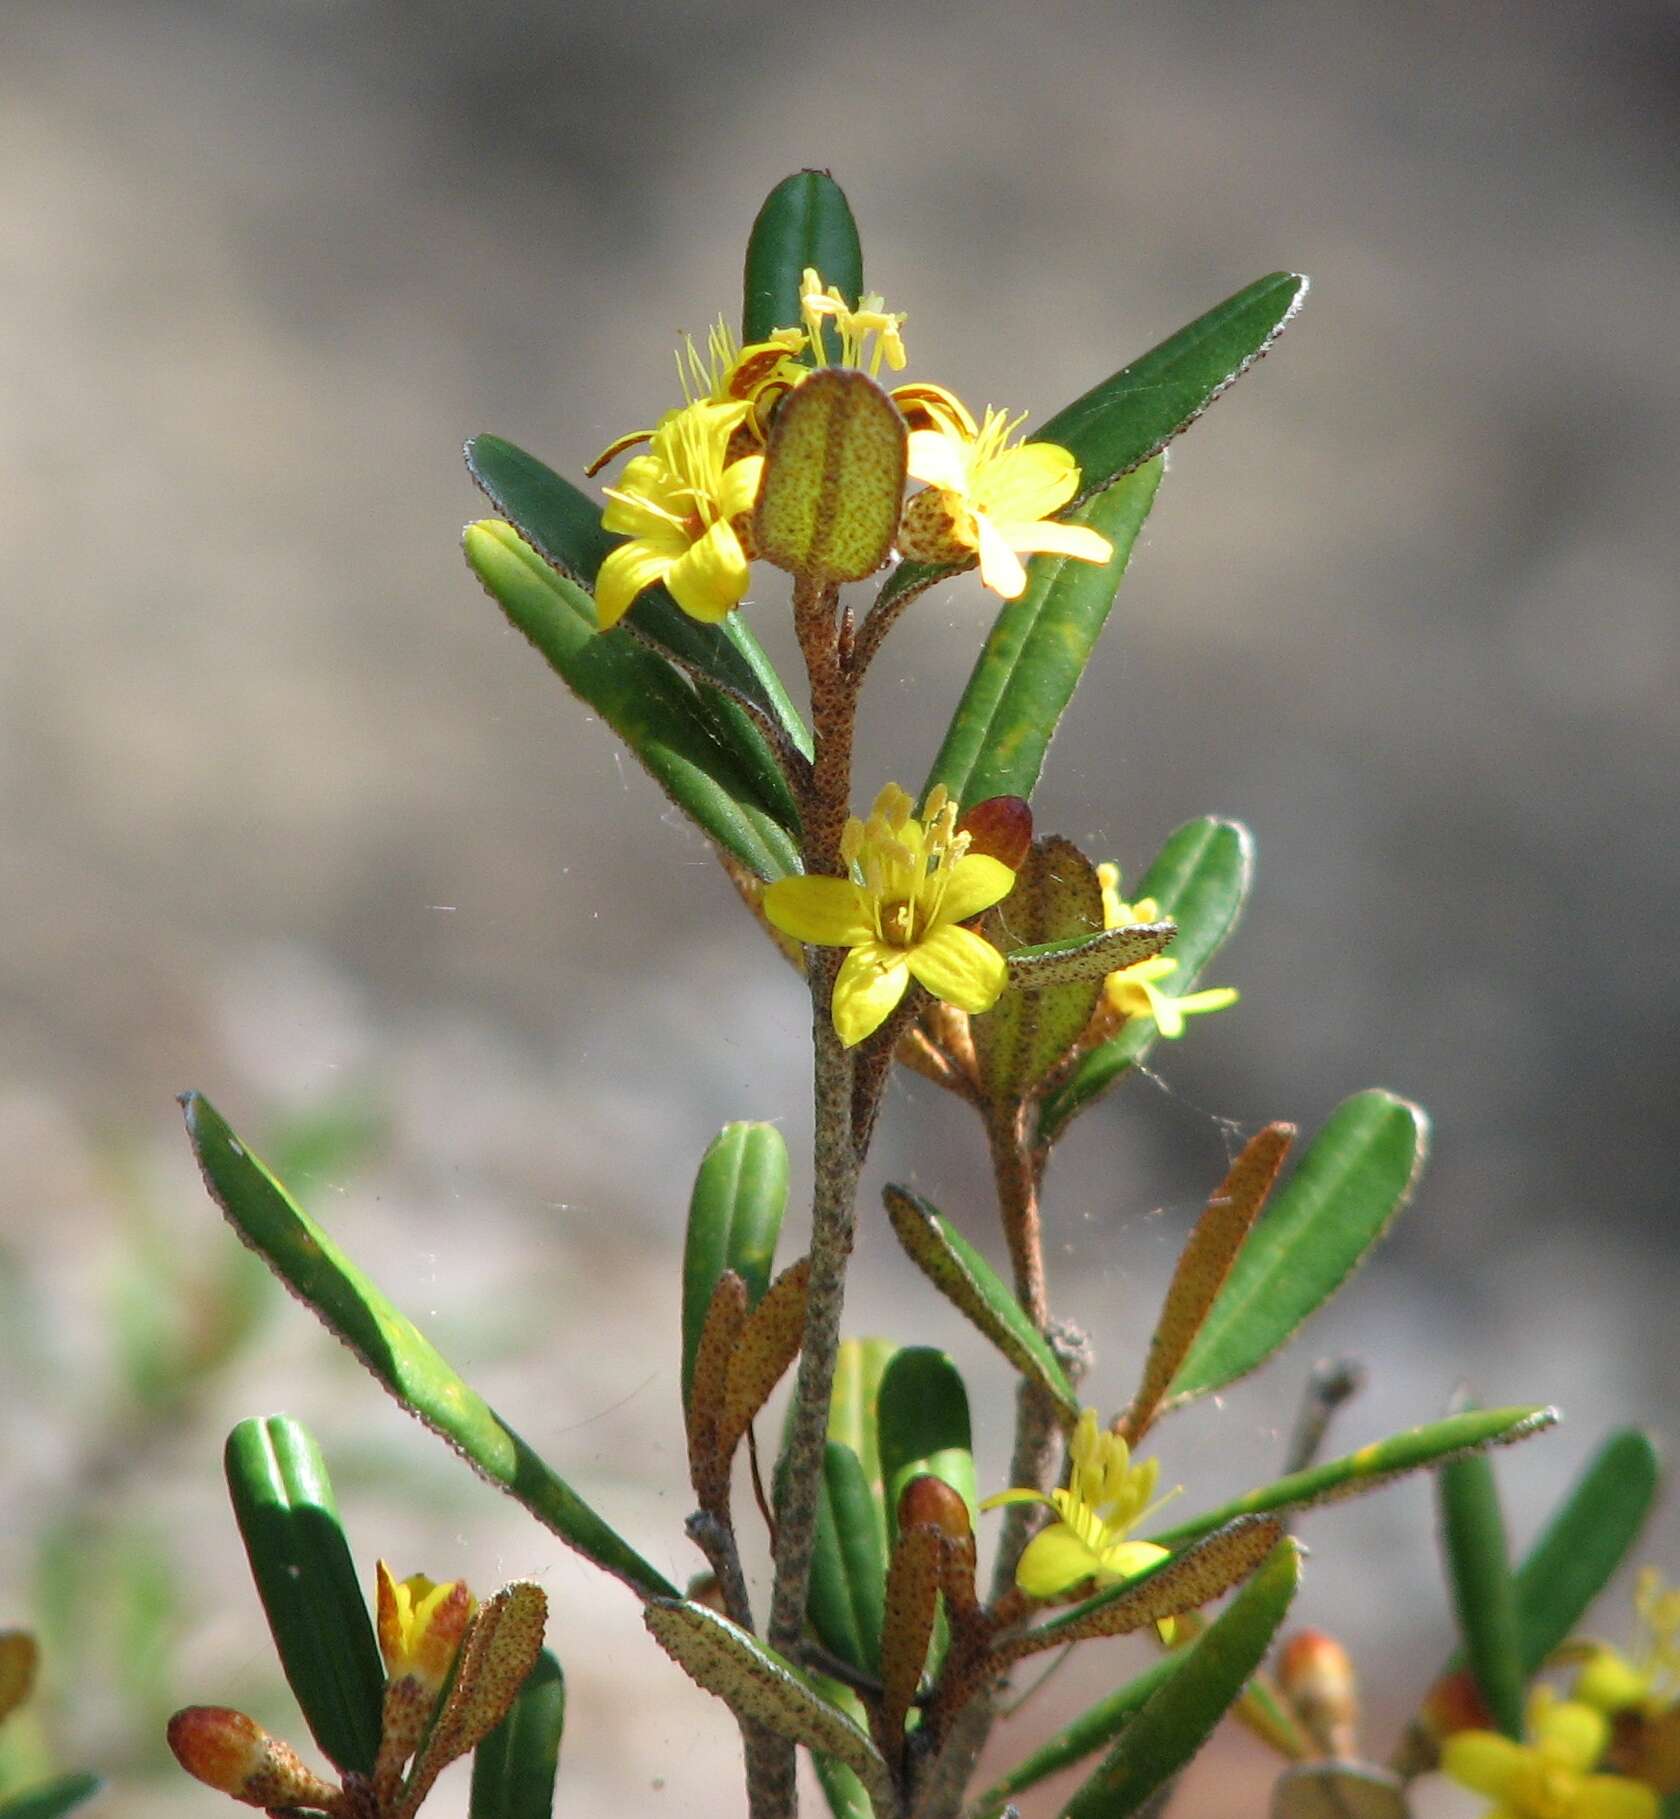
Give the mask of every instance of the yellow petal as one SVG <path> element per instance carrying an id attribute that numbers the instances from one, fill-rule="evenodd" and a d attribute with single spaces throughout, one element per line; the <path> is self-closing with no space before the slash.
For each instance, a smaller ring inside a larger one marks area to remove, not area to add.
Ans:
<path id="1" fill-rule="evenodd" d="M 1573 1808 L 1572 1819 L 1656 1819 L 1659 1809 L 1657 1794 L 1651 1787 L 1632 1779 L 1610 1775 L 1593 1775 L 1584 1779 Z"/>
<path id="2" fill-rule="evenodd" d="M 1007 983 L 1007 965 L 1001 953 L 981 936 L 955 925 L 937 928 L 906 954 L 910 971 L 935 997 L 973 1014 L 993 1007 Z"/>
<path id="3" fill-rule="evenodd" d="M 910 979 L 904 952 L 873 941 L 853 948 L 842 965 L 833 991 L 832 1012 L 835 1029 L 846 1047 L 852 1047 L 876 1030 L 900 1003 Z"/>
<path id="4" fill-rule="evenodd" d="M 940 908 L 940 922 L 960 923 L 968 920 L 1006 897 L 1014 887 L 1016 873 L 992 855 L 970 853 L 959 860 L 952 870 Z"/>
<path id="5" fill-rule="evenodd" d="M 706 533 L 670 566 L 664 580 L 677 605 L 692 618 L 713 624 L 724 619 L 746 594 L 750 570 L 736 532 L 726 521 L 713 524 Z"/>
<path id="6" fill-rule="evenodd" d="M 1451 1778 L 1474 1791 L 1499 1799 L 1521 1772 L 1533 1752 L 1503 1736 L 1490 1731 L 1468 1730 L 1451 1735 L 1442 1747 L 1442 1767 Z"/>
<path id="7" fill-rule="evenodd" d="M 1529 1710 L 1530 1725 L 1536 1742 L 1548 1758 L 1584 1772 L 1596 1766 L 1609 1740 L 1610 1725 L 1602 1713 L 1579 1701 L 1556 1699 L 1543 1703 L 1531 1702 Z"/>
<path id="8" fill-rule="evenodd" d="M 1019 1562 L 1016 1574 L 1017 1585 L 1031 1597 L 1048 1600 L 1059 1597 L 1095 1574 L 1100 1564 L 1092 1550 L 1066 1524 L 1058 1523 L 1043 1529 L 1030 1541 Z"/>
<path id="9" fill-rule="evenodd" d="M 1119 1580 L 1130 1579 L 1169 1557 L 1169 1550 L 1156 1544 L 1145 1541 L 1123 1541 L 1103 1549 L 1100 1556 L 1101 1570 L 1104 1576 Z"/>
<path id="10" fill-rule="evenodd" d="M 983 584 L 1005 600 L 1017 599 L 1025 589 L 1027 579 L 1025 569 L 1019 558 L 987 514 L 981 512 L 976 514 L 980 571 Z"/>
<path id="11" fill-rule="evenodd" d="M 764 456 L 755 454 L 738 459 L 725 470 L 719 494 L 719 508 L 723 517 L 732 518 L 751 510 L 755 504 L 764 469 Z"/>
<path id="12" fill-rule="evenodd" d="M 850 880 L 819 876 L 800 876 L 778 879 L 767 887 L 762 902 L 763 912 L 775 928 L 797 940 L 818 945 L 855 947 L 874 938 L 874 929 L 864 914 L 859 890 Z"/>
<path id="13" fill-rule="evenodd" d="M 963 495 L 968 492 L 968 465 L 966 445 L 959 439 L 934 430 L 918 430 L 911 433 L 907 440 L 907 472 L 915 480 Z"/>
<path id="14" fill-rule="evenodd" d="M 597 579 L 596 600 L 598 630 L 608 630 L 617 623 L 641 591 L 662 579 L 672 565 L 672 557 L 654 549 L 645 541 L 637 539 L 620 545 L 609 553 L 602 563 Z"/>
<path id="15" fill-rule="evenodd" d="M 1110 540 L 1087 526 L 1071 524 L 1052 519 L 1020 523 L 997 521 L 1001 535 L 1017 552 L 1053 553 L 1100 564 L 1108 561 L 1114 552 Z"/>
<path id="16" fill-rule="evenodd" d="M 983 1512 L 1007 1505 L 1033 1503 L 1054 1507 L 1049 1496 L 1026 1488 L 1013 1488 L 995 1494 L 982 1501 L 977 1508 Z"/>
<path id="17" fill-rule="evenodd" d="M 1023 523 L 1047 518 L 1067 504 L 1078 489 L 1080 470 L 1070 452 L 1052 443 L 1030 442 L 1005 451 L 987 463 L 975 484 L 975 505 L 1002 523 Z"/>

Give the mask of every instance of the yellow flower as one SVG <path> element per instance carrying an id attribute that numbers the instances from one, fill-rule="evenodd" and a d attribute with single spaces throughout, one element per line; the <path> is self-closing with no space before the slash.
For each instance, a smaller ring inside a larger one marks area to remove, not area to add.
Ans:
<path id="1" fill-rule="evenodd" d="M 1222 1010 L 1237 1002 L 1240 994 L 1233 988 L 1214 988 L 1176 998 L 1159 989 L 1157 982 L 1177 972 L 1179 962 L 1170 956 L 1156 955 L 1107 975 L 1104 988 L 1109 1007 L 1120 1017 L 1152 1017 L 1161 1036 L 1176 1039 L 1184 1033 L 1184 1017 Z M 1105 930 L 1161 921 L 1160 905 L 1150 897 L 1129 904 L 1119 897 L 1119 870 L 1110 862 L 1096 867 L 1102 894 Z"/>
<path id="2" fill-rule="evenodd" d="M 912 976 L 937 998 L 973 1014 L 990 1009 L 1005 988 L 1008 967 L 998 949 L 962 924 L 1003 899 L 1014 886 L 1015 872 L 996 858 L 968 852 L 969 836 L 955 831 L 957 808 L 940 785 L 927 798 L 925 823 L 912 817 L 912 799 L 893 783 L 879 794 L 867 821 L 850 818 L 840 843 L 850 876 L 842 878 L 807 876 L 778 879 L 764 892 L 763 911 L 773 926 L 802 943 L 849 948 L 832 993 L 834 1027 L 848 1048 L 876 1030 L 900 1002 Z"/>
<path id="3" fill-rule="evenodd" d="M 465 1631 L 478 1605 L 463 1580 L 438 1584 L 419 1574 L 396 1582 L 384 1560 L 377 1563 L 377 1636 L 390 1681 L 413 1679 L 434 1694 L 447 1679 Z"/>
<path id="4" fill-rule="evenodd" d="M 1605 1644 L 1592 1645 L 1570 1695 L 1611 1716 L 1634 1709 L 1653 1717 L 1680 1692 L 1680 1589 L 1668 1587 L 1659 1569 L 1647 1566 L 1639 1573 L 1634 1598 L 1639 1634 L 1630 1657 Z"/>
<path id="5" fill-rule="evenodd" d="M 1652 1788 L 1622 1776 L 1592 1773 L 1609 1739 L 1609 1722 L 1590 1706 L 1575 1700 L 1560 1700 L 1550 1688 L 1539 1687 L 1530 1696 L 1527 1712 L 1528 1745 L 1490 1731 L 1466 1730 L 1447 1738 L 1442 1749 L 1442 1768 L 1459 1784 L 1496 1800 L 1485 1819 L 1657 1819 L 1658 1799 Z"/>
<path id="6" fill-rule="evenodd" d="M 602 631 L 614 625 L 643 589 L 663 581 L 682 611 L 704 622 L 719 622 L 745 597 L 748 581 L 748 558 L 734 521 L 751 511 L 762 472 L 761 454 L 728 460 L 730 439 L 751 410 L 747 402 L 718 403 L 703 398 L 669 415 L 652 435 L 649 451 L 627 463 L 619 487 L 606 489 L 610 502 L 601 520 L 606 530 L 627 533 L 631 540 L 612 549 L 600 567 L 596 595 L 598 624 Z"/>
<path id="7" fill-rule="evenodd" d="M 1158 1460 L 1133 1463 L 1126 1440 L 1099 1427 L 1095 1410 L 1084 1409 L 1073 1434 L 1068 1486 L 1045 1495 L 1026 1489 L 1008 1490 L 986 1500 L 983 1510 L 1014 1503 L 1040 1502 L 1052 1508 L 1059 1520 L 1038 1531 L 1023 1553 L 1015 1574 L 1018 1588 L 1035 1599 L 1054 1600 L 1094 1580 L 1100 1587 L 1130 1578 L 1168 1556 L 1168 1550 L 1153 1543 L 1126 1539 L 1131 1529 L 1167 1499 L 1151 1502 L 1158 1476 Z"/>
<path id="8" fill-rule="evenodd" d="M 1056 553 L 1095 563 L 1107 562 L 1113 552 L 1109 540 L 1091 528 L 1057 522 L 1053 516 L 1077 493 L 1081 471 L 1069 451 L 1049 442 L 1009 442 L 1023 420 L 989 408 L 977 433 L 968 433 L 959 421 L 934 407 L 935 427 L 913 429 L 908 440 L 908 473 L 927 485 L 906 504 L 899 540 L 901 551 L 914 560 L 944 564 L 978 561 L 983 584 L 1007 600 L 1017 598 L 1027 586 L 1021 554 Z"/>

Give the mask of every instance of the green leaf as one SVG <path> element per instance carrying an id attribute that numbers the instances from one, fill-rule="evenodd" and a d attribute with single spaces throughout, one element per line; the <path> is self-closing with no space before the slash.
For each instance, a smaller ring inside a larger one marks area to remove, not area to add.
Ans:
<path id="1" fill-rule="evenodd" d="M 853 1772 L 842 1763 L 819 1752 L 813 1752 L 811 1759 L 820 1785 L 834 1819 L 878 1819 L 863 1784 Z M 864 1729 L 867 1725 L 867 1715 L 855 1692 L 838 1682 L 814 1673 L 811 1679 L 823 1696 L 842 1710 Z"/>
<path id="2" fill-rule="evenodd" d="M 105 1784 L 99 1776 L 85 1771 L 59 1776 L 0 1801 L 0 1819 L 60 1819 L 101 1791 Z"/>
<path id="3" fill-rule="evenodd" d="M 1184 1657 L 1173 1654 L 1163 1658 L 1082 1713 L 990 1787 L 974 1802 L 975 1819 L 993 1819 L 1016 1795 L 1085 1758 L 1112 1740 L 1178 1670 Z"/>
<path id="4" fill-rule="evenodd" d="M 468 527 L 463 540 L 468 563 L 517 628 L 528 638 L 573 691 L 614 729 L 669 797 L 719 846 L 760 876 L 772 879 L 800 870 L 795 836 L 765 805 L 757 783 L 733 750 L 724 744 L 691 686 L 661 658 L 627 640 L 596 635 L 593 602 L 572 582 L 555 571 L 508 525 L 487 519 Z"/>
<path id="5" fill-rule="evenodd" d="M 747 1287 L 749 1309 L 756 1307 L 768 1286 L 776 1245 L 787 1204 L 789 1156 L 778 1128 L 768 1123 L 738 1122 L 727 1125 L 706 1151 L 696 1177 L 690 1203 L 683 1266 L 682 1338 L 682 1406 L 688 1405 L 695 1355 L 716 1284 L 726 1270 L 735 1270 Z"/>
<path id="6" fill-rule="evenodd" d="M 562 1668 L 553 1653 L 543 1650 L 507 1714 L 473 1752 L 469 1819 L 550 1819 L 565 1712 L 565 1686 Z"/>
<path id="7" fill-rule="evenodd" d="M 1067 515 L 1068 521 L 1090 526 L 1113 541 L 1113 555 L 1105 565 L 1045 554 L 1030 559 L 1026 591 L 999 611 L 924 786 L 924 795 L 941 782 L 959 804 L 969 805 L 998 795 L 1031 798 L 1052 736 L 1106 622 L 1136 538 L 1153 501 L 1163 469 L 1153 462 Z M 918 582 L 911 565 L 904 565 L 883 593 Z"/>
<path id="8" fill-rule="evenodd" d="M 1408 1199 L 1428 1152 L 1428 1121 L 1421 1108 L 1379 1089 L 1351 1096 L 1336 1109 L 1253 1230 L 1169 1390 L 1169 1403 L 1180 1403 L 1223 1387 L 1255 1369 L 1288 1341 L 1358 1267 Z"/>
<path id="9" fill-rule="evenodd" d="M 1299 1582 L 1300 1555 L 1293 1541 L 1282 1541 L 1225 1610 L 1181 1657 L 1176 1670 L 1123 1728 L 1114 1749 L 1063 1810 L 1063 1819 L 1123 1819 L 1137 1812 L 1191 1760 L 1260 1665 L 1289 1608 Z"/>
<path id="10" fill-rule="evenodd" d="M 1157 454 L 1258 358 L 1297 311 L 1308 287 L 1306 277 L 1280 271 L 1255 281 L 1074 401 L 1033 432 L 1034 439 L 1058 444 L 1071 451 L 1080 464 L 1082 497 L 1097 491 Z"/>
<path id="11" fill-rule="evenodd" d="M 905 1251 L 934 1285 L 987 1337 L 1020 1373 L 1040 1385 L 1072 1419 L 1078 1418 L 1079 1399 L 1059 1362 L 1010 1289 L 980 1253 L 929 1202 L 905 1188 L 889 1185 L 883 1193 L 889 1220 Z"/>
<path id="12" fill-rule="evenodd" d="M 243 1420 L 231 1431 L 223 1462 L 230 1496 L 256 1585 L 288 1683 L 320 1748 L 341 1771 L 372 1774 L 379 1743 L 385 1672 L 322 1456 L 307 1429 L 287 1416 Z"/>
<path id="13" fill-rule="evenodd" d="M 642 1594 L 674 1596 L 674 1588 L 531 1450 L 309 1217 L 295 1205 L 264 1164 L 243 1145 L 204 1097 L 191 1092 L 181 1097 L 188 1131 L 207 1187 L 237 1233 L 351 1351 L 400 1404 L 452 1446 L 479 1474 L 507 1491 L 562 1540 Z"/>
<path id="14" fill-rule="evenodd" d="M 1132 901 L 1155 898 L 1163 915 L 1178 924 L 1178 932 L 1168 952 L 1178 963 L 1170 982 L 1174 994 L 1186 994 L 1234 928 L 1248 894 L 1253 864 L 1252 838 L 1240 824 L 1206 816 L 1181 826 L 1170 836 L 1161 853 L 1130 892 Z M 1086 1054 L 1063 1085 L 1047 1098 L 1039 1114 L 1039 1141 L 1050 1142 L 1072 1118 L 1149 1052 L 1159 1035 L 1152 1018 L 1131 1018 L 1114 1037 Z"/>
<path id="15" fill-rule="evenodd" d="M 1459 1414 L 1388 1437 L 1343 1457 L 1287 1476 L 1148 1539 L 1172 1547 L 1218 1528 L 1243 1515 L 1282 1511 L 1338 1500 L 1383 1487 L 1395 1477 L 1444 1462 L 1491 1445 L 1515 1443 L 1555 1425 L 1558 1411 L 1548 1407 L 1512 1407 Z"/>
<path id="16" fill-rule="evenodd" d="M 801 325 L 800 299 L 804 269 L 815 268 L 826 286 L 836 286 L 849 304 L 855 307 L 863 285 L 862 253 L 857 227 L 845 194 L 825 170 L 804 170 L 782 180 L 768 195 L 752 225 L 745 261 L 742 336 L 744 345 L 765 340 L 778 328 Z M 839 345 L 829 329 L 830 359 L 839 358 Z"/>
<path id="17" fill-rule="evenodd" d="M 889 1537 L 897 1537 L 897 1502 L 909 1478 L 925 1473 L 939 1478 L 963 1496 L 973 1526 L 977 1517 L 977 1495 L 968 1401 L 960 1373 L 946 1354 L 934 1348 L 912 1347 L 897 1351 L 881 1378 L 877 1405 L 880 1457 L 884 1481 Z"/>
<path id="18" fill-rule="evenodd" d="M 722 1699 L 741 1719 L 762 1724 L 782 1737 L 834 1758 L 856 1773 L 874 1798 L 890 1808 L 893 1796 L 885 1762 L 860 1724 L 817 1692 L 807 1676 L 760 1641 L 709 1608 L 681 1600 L 656 1598 L 644 1607 L 644 1622 L 655 1639 L 698 1685 Z"/>
<path id="19" fill-rule="evenodd" d="M 820 1640 L 837 1658 L 872 1676 L 879 1673 L 883 1605 L 887 1563 L 887 1525 L 882 1497 L 866 1476 L 856 1454 L 846 1445 L 831 1441 L 826 1445 L 808 1604 L 811 1620 Z"/>
<path id="20" fill-rule="evenodd" d="M 837 1356 L 834 1387 L 831 1394 L 827 1438 L 848 1446 L 858 1458 L 866 1477 L 878 1493 L 885 1494 L 877 1419 L 879 1387 L 888 1366 L 899 1349 L 894 1341 L 877 1338 L 843 1340 Z"/>
<path id="21" fill-rule="evenodd" d="M 466 466 L 476 484 L 533 549 L 592 595 L 602 560 L 623 539 L 601 527 L 602 504 L 517 445 L 495 435 L 481 434 L 466 443 Z M 628 624 L 642 637 L 668 651 L 696 671 L 753 702 L 808 759 L 812 753 L 811 733 L 742 615 L 732 612 L 721 625 L 705 625 L 683 613 L 662 585 L 644 591 L 628 614 Z M 725 715 L 740 744 L 739 754 L 756 768 L 775 762 L 756 727 Z"/>
<path id="22" fill-rule="evenodd" d="M 1437 1477 L 1441 1535 L 1456 1612 L 1474 1677 L 1498 1728 L 1515 1742 L 1522 1742 L 1526 1676 L 1521 1659 L 1518 1613 L 1505 1526 L 1492 1465 L 1485 1456 L 1474 1455 L 1444 1465 Z"/>
<path id="23" fill-rule="evenodd" d="M 1531 1676 L 1568 1636 L 1632 1548 L 1654 1504 L 1660 1477 L 1659 1461 L 1649 1436 L 1636 1428 L 1613 1431 L 1556 1508 L 1547 1525 L 1524 1558 L 1515 1575 L 1522 1667 Z"/>

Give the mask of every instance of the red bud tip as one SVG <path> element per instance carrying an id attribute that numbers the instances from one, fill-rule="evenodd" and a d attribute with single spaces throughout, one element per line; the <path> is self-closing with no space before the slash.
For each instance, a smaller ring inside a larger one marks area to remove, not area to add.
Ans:
<path id="1" fill-rule="evenodd" d="M 1358 1711 L 1357 1679 L 1351 1660 L 1341 1642 L 1321 1631 L 1304 1630 L 1291 1637 L 1280 1653 L 1278 1671 L 1280 1685 L 1307 1731 L 1333 1757 L 1354 1754 Z"/>
<path id="2" fill-rule="evenodd" d="M 1033 836 L 1033 814 L 1025 799 L 1017 796 L 997 796 L 972 805 L 957 821 L 957 831 L 970 835 L 969 852 L 996 858 L 1012 870 L 1019 870 L 1026 858 Z"/>
<path id="3" fill-rule="evenodd" d="M 898 1523 L 901 1531 L 915 1526 L 933 1526 L 953 1540 L 967 1539 L 972 1531 L 966 1504 L 960 1493 L 933 1475 L 919 1475 L 908 1482 L 901 1494 L 898 1507 Z"/>

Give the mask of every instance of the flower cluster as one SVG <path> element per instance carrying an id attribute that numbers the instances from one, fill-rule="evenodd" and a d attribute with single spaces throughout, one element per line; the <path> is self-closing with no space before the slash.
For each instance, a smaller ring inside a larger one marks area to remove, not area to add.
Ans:
<path id="1" fill-rule="evenodd" d="M 1176 998 L 1161 989 L 1159 982 L 1178 971 L 1179 960 L 1165 955 L 1156 955 L 1109 974 L 1103 985 L 1109 1013 L 1120 1018 L 1142 1017 L 1153 1019 L 1161 1036 L 1174 1040 L 1183 1034 L 1185 1017 L 1223 1010 L 1239 1001 L 1235 988 L 1214 988 Z M 1096 867 L 1102 897 L 1105 930 L 1160 921 L 1162 908 L 1154 898 L 1144 898 L 1130 904 L 1119 897 L 1119 869 L 1110 862 Z"/>
<path id="2" fill-rule="evenodd" d="M 612 627 L 645 588 L 663 582 L 683 612 L 706 623 L 720 621 L 745 598 L 754 551 L 751 519 L 762 481 L 771 418 L 783 396 L 829 362 L 828 329 L 838 341 L 842 363 L 877 378 L 883 365 L 897 373 L 906 363 L 902 313 L 888 312 L 881 297 L 868 293 L 854 306 L 807 268 L 801 292 L 801 321 L 742 348 L 721 320 L 710 333 L 705 357 L 689 339 L 677 362 L 685 402 L 665 414 L 654 428 L 620 437 L 590 466 L 593 474 L 631 446 L 646 443 L 607 492 L 603 528 L 626 536 L 602 564 L 597 586 L 598 625 Z M 906 424 L 908 475 L 924 484 L 902 510 L 897 548 L 910 559 L 948 567 L 978 566 L 983 584 L 1006 600 L 1020 596 L 1027 584 L 1022 555 L 1044 551 L 1102 564 L 1113 553 L 1109 541 L 1093 529 L 1055 519 L 1078 495 L 1081 469 L 1066 448 L 1015 438 L 1023 419 L 989 408 L 980 421 L 945 387 L 921 381 L 894 386 L 888 393 Z"/>
<path id="3" fill-rule="evenodd" d="M 1612 1729 L 1604 1714 L 1579 1699 L 1560 1699 L 1551 1688 L 1537 1687 L 1530 1696 L 1526 1714 L 1528 1743 L 1520 1743 L 1493 1731 L 1466 1730 L 1449 1737 L 1443 1746 L 1442 1767 L 1453 1780 L 1496 1801 L 1486 1819 L 1657 1819 L 1658 1797 L 1650 1786 L 1621 1775 L 1595 1772 L 1604 1758 Z"/>

